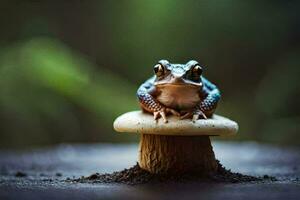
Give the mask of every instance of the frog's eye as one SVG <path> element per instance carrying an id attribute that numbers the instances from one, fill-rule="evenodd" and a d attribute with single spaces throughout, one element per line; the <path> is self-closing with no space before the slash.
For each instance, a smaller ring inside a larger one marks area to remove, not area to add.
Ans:
<path id="1" fill-rule="evenodd" d="M 201 66 L 197 64 L 193 67 L 192 72 L 195 76 L 196 75 L 200 76 L 202 74 L 202 70 L 203 71 Z"/>
<path id="2" fill-rule="evenodd" d="M 163 75 L 165 70 L 163 65 L 161 64 L 156 64 L 154 67 L 154 71 L 157 76 L 159 76 Z"/>

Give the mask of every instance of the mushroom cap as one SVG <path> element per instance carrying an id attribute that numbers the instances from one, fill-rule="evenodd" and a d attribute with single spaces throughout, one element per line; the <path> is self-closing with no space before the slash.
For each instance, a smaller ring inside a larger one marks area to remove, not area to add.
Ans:
<path id="1" fill-rule="evenodd" d="M 140 133 L 145 134 L 166 135 L 189 136 L 205 135 L 212 136 L 226 136 L 235 135 L 238 130 L 238 124 L 230 119 L 215 114 L 209 119 L 200 119 L 193 123 L 191 119 L 186 119 L 180 120 L 178 117 L 171 115 L 168 116 L 168 123 L 164 123 L 162 119 L 159 119 L 157 123 L 151 114 L 140 111 L 133 111 L 120 115 L 114 122 L 114 129 L 118 132 Z"/>

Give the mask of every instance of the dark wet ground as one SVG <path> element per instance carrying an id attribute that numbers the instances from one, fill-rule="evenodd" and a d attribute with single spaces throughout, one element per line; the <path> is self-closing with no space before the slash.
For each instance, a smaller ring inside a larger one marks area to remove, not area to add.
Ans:
<path id="1" fill-rule="evenodd" d="M 67 178 L 72 179 L 90 175 L 96 172 L 101 173 L 109 173 L 136 165 L 138 148 L 136 144 L 128 145 L 103 144 L 95 145 L 61 145 L 53 148 L 41 149 L 24 152 L 20 152 L 4 151 L 0 152 L 0 199 L 90 199 L 194 199 L 300 199 L 300 149 L 296 148 L 280 147 L 251 143 L 214 142 L 213 144 L 216 156 L 226 168 L 230 169 L 235 172 L 260 177 L 272 176 L 276 177 L 277 181 L 273 181 L 267 178 L 266 181 L 239 183 L 217 183 L 193 181 L 176 183 L 174 182 L 136 185 L 116 184 L 112 183 L 108 184 L 102 183 L 93 184 L 87 183 L 76 183 L 71 181 L 65 181 Z"/>

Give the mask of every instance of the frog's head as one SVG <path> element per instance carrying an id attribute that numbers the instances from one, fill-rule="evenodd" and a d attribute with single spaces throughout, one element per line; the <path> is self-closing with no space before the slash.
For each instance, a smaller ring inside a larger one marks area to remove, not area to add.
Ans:
<path id="1" fill-rule="evenodd" d="M 156 77 L 155 82 L 155 86 L 159 87 L 162 86 L 177 86 L 198 87 L 202 87 L 202 79 L 201 81 L 202 68 L 197 61 L 193 60 L 190 61 L 185 64 L 172 64 L 170 63 L 166 60 L 160 60 L 154 67 L 154 72 Z"/>

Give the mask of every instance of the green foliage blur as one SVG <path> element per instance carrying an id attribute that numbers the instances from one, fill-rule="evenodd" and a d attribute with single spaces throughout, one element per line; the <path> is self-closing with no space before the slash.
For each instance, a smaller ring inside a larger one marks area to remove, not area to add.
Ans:
<path id="1" fill-rule="evenodd" d="M 73 142 L 136 142 L 139 136 L 128 134 L 116 134 L 112 128 L 113 120 L 122 113 L 139 108 L 135 94 L 137 87 L 152 74 L 152 67 L 158 60 L 163 58 L 176 63 L 184 63 L 191 59 L 198 60 L 204 67 L 204 75 L 210 80 L 218 85 L 222 93 L 222 100 L 216 112 L 239 122 L 240 130 L 238 137 L 226 139 L 249 140 L 286 144 L 300 145 L 300 109 L 298 97 L 300 96 L 300 5 L 300 1 L 218 0 L 155 0 L 103 1 L 50 1 L 26 0 L 24 1 L 1 1 L 0 25 L 0 148 L 15 148 Z"/>

